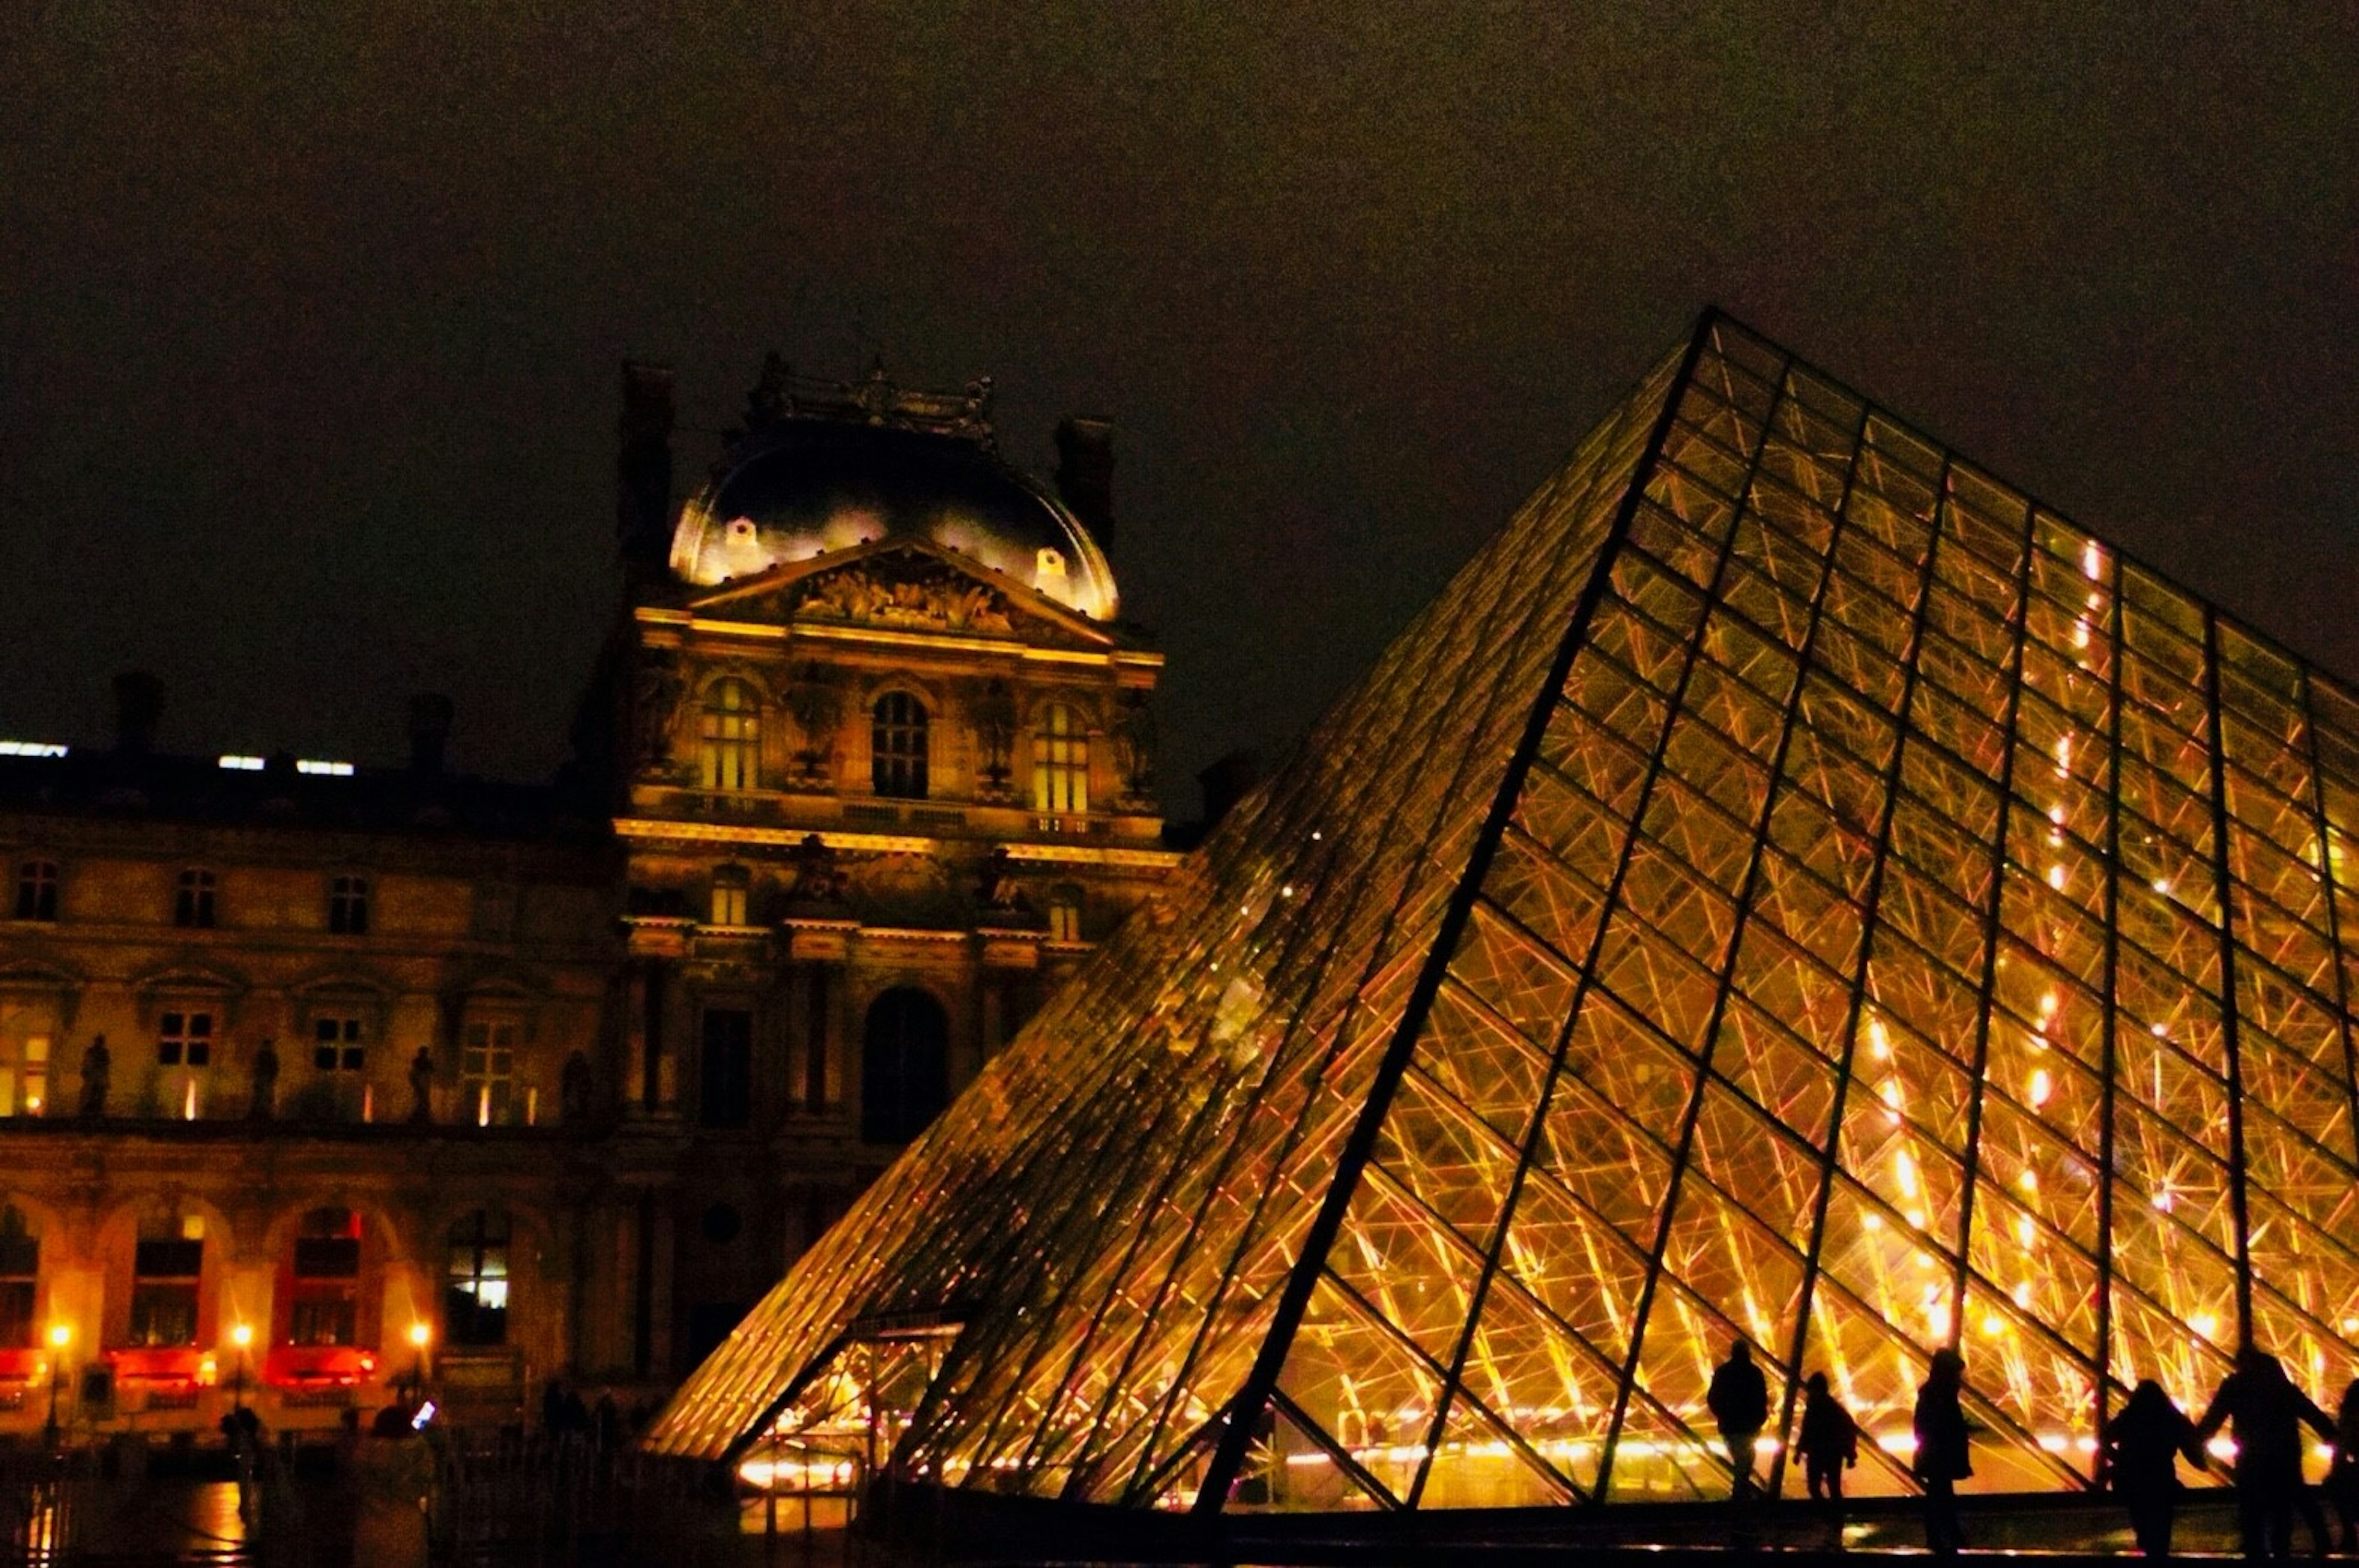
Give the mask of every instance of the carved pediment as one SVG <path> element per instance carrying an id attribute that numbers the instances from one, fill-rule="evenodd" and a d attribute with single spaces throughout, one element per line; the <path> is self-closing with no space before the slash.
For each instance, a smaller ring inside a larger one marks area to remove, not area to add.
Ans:
<path id="1" fill-rule="evenodd" d="M 700 612 L 774 624 L 804 622 L 1016 640 L 1036 644 L 1103 647 L 1114 641 L 1103 630 L 1041 596 L 924 545 L 898 541 L 844 553 L 828 563 L 805 563 L 701 597 L 690 606 Z"/>
<path id="2" fill-rule="evenodd" d="M 915 552 L 896 552 L 819 573 L 781 589 L 778 601 L 787 617 L 980 635 L 1015 635 L 1018 615 L 1005 593 L 940 561 Z"/>

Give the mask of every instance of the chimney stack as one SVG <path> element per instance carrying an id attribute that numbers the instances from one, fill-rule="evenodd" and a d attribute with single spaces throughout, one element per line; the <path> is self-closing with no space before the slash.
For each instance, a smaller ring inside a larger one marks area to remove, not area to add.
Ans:
<path id="1" fill-rule="evenodd" d="M 669 557 L 671 530 L 670 504 L 672 480 L 671 436 L 674 428 L 674 373 L 669 366 L 625 361 L 621 372 L 622 406 L 619 424 L 617 527 L 625 561 L 662 566 Z"/>
<path id="2" fill-rule="evenodd" d="M 440 774 L 445 768 L 447 741 L 456 710 L 451 697 L 435 692 L 413 695 L 408 703 L 408 730 L 410 769 L 415 775 L 429 776 Z"/>
<path id="3" fill-rule="evenodd" d="M 144 671 L 125 671 L 114 676 L 113 688 L 116 709 L 116 751 L 125 755 L 145 755 L 152 750 L 164 706 L 165 687 L 158 676 Z"/>
<path id="4" fill-rule="evenodd" d="M 1102 549 L 1110 548 L 1113 535 L 1112 485 L 1114 460 L 1112 445 L 1113 423 L 1098 417 L 1071 416 L 1061 421 L 1055 431 L 1060 462 L 1055 478 L 1060 501 L 1080 519 Z"/>

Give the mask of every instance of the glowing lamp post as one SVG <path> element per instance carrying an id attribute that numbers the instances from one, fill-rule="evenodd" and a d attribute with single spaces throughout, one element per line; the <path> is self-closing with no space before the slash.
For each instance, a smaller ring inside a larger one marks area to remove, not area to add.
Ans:
<path id="1" fill-rule="evenodd" d="M 412 1323 L 408 1332 L 408 1338 L 415 1352 L 410 1380 L 413 1396 L 422 1396 L 426 1379 L 425 1358 L 431 1334 L 429 1326 L 423 1320 Z"/>
<path id="2" fill-rule="evenodd" d="M 231 1330 L 231 1339 L 236 1350 L 236 1358 L 233 1375 L 234 1410 L 243 1410 L 243 1390 L 246 1374 L 248 1352 L 253 1342 L 254 1333 L 252 1325 L 238 1322 Z"/>
<path id="3" fill-rule="evenodd" d="M 46 1444 L 53 1449 L 59 1445 L 60 1431 L 59 1420 L 59 1393 L 65 1378 L 65 1356 L 72 1336 L 71 1325 L 60 1322 L 50 1325 L 47 1336 L 52 1354 L 49 1410 L 44 1433 Z"/>

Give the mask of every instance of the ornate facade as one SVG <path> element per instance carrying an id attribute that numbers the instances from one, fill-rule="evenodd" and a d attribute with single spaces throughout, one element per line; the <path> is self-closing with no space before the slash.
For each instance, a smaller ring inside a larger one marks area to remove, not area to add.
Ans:
<path id="1" fill-rule="evenodd" d="M 669 384 L 663 372 L 627 368 L 621 470 L 625 607 L 577 723 L 577 762 L 558 787 L 495 785 L 441 767 L 449 705 L 419 700 L 408 768 L 156 752 L 159 687 L 125 676 L 113 746 L 9 745 L 0 771 L 0 1428 L 200 1428 L 242 1400 L 278 1425 L 328 1424 L 424 1376 L 459 1410 L 507 1420 L 547 1376 L 610 1385 L 629 1399 L 664 1389 L 962 1086 L 1068 969 L 1136 906 L 1171 862 L 1152 799 L 1150 697 L 1160 659 L 1123 624 L 1101 546 L 1109 464 L 1102 426 L 1069 422 L 1058 490 L 1038 486 L 997 458 L 984 386 L 949 396 L 798 381 L 773 364 L 713 478 L 676 513 L 669 499 Z"/>

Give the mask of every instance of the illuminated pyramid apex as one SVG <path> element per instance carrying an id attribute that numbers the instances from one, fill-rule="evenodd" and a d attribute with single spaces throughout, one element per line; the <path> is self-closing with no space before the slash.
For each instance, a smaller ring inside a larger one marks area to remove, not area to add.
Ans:
<path id="1" fill-rule="evenodd" d="M 2141 1378 L 2200 1405 L 2249 1338 L 2323 1399 L 2359 1369 L 2359 1199 L 2350 989 L 2359 972 L 2359 705 L 2346 689 L 1724 317 L 1710 312 L 1400 636 L 1311 739 L 779 1285 L 673 1400 L 651 1442 L 779 1478 L 873 1428 L 895 1474 L 931 1485 L 1194 1510 L 1487 1507 L 1723 1495 L 1729 1469 L 1704 1400 L 1712 1368 L 1742 1339 L 1768 1378 L 1772 1439 L 1793 1431 L 1800 1380 L 1821 1370 L 1865 1431 L 1856 1490 L 1906 1491 L 1910 1403 L 1936 1349 L 1963 1351 L 1978 1487 L 2026 1492 L 2091 1485 L 2103 1420 Z"/>

